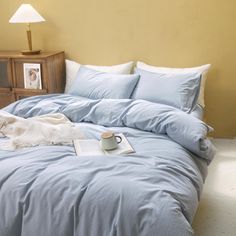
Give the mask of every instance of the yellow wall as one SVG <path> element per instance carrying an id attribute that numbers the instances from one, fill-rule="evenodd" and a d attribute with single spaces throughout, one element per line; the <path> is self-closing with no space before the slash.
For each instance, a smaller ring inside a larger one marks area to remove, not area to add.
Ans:
<path id="1" fill-rule="evenodd" d="M 236 4 L 235 0 L 141 0 L 35 0 L 31 1 L 11 0 L 0 0 L 0 50 L 9 49 L 24 49 L 27 45 L 24 26 L 20 24 L 9 24 L 8 20 L 21 3 L 30 3 L 47 19 L 45 23 L 32 25 L 34 48 L 39 48 L 47 50 L 64 50 L 68 58 L 76 60 L 82 63 L 107 65 L 124 62 L 131 60 L 142 60 L 148 63 L 161 66 L 188 67 L 209 63 L 213 65 L 210 71 L 206 87 L 206 121 L 215 128 L 214 137 L 236 137 L 236 131 Z"/>

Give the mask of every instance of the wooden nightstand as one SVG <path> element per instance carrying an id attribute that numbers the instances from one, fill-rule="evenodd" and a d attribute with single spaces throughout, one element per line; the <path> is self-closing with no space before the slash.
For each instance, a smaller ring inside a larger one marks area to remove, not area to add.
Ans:
<path id="1" fill-rule="evenodd" d="M 59 93 L 64 92 L 65 82 L 65 59 L 64 52 L 60 51 L 56 52 L 43 52 L 37 55 L 23 55 L 19 52 L 9 51 L 0 51 L 0 108 L 1 108 L 19 99 L 31 96 L 38 95 L 53 93 Z M 38 79 L 41 80 L 41 87 L 37 89 L 33 88 L 29 88 L 29 84 L 27 87 L 25 80 L 25 76 L 28 76 L 29 69 L 26 69 L 26 66 L 30 67 L 32 64 L 32 67 L 36 66 L 39 68 L 38 75 Z"/>

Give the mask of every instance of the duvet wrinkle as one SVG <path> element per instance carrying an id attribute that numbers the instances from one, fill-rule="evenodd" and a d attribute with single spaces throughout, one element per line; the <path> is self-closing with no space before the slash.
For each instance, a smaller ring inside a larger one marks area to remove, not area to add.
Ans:
<path id="1" fill-rule="evenodd" d="M 79 207 L 81 203 L 81 202 L 84 197 L 89 186 L 83 186 L 80 191 L 79 197 L 77 197 L 75 204 L 73 206 L 73 227 L 74 235 L 76 235 L 77 229 L 78 231 L 79 223 Z"/>
<path id="2" fill-rule="evenodd" d="M 24 194 L 26 196 L 24 196 L 22 204 L 24 205 L 24 208 L 25 212 L 23 213 L 26 213 L 28 208 L 29 208 L 30 198 L 31 193 L 33 190 L 33 185 L 38 179 L 40 175 L 47 167 L 42 168 L 40 171 L 38 171 L 36 176 L 29 182 L 25 185 L 26 191 Z"/>
<path id="3" fill-rule="evenodd" d="M 181 211 L 187 222 L 191 222 L 191 219 L 187 210 L 186 209 L 185 205 L 183 204 L 182 203 L 180 199 L 180 195 L 179 197 L 178 194 L 173 192 L 174 191 L 166 190 L 161 190 L 165 193 L 168 194 L 171 198 L 175 200 L 176 204 L 178 205 L 178 209 Z"/>
<path id="4" fill-rule="evenodd" d="M 12 170 L 12 172 L 11 172 L 4 177 L 2 178 L 1 176 L 0 183 L 0 191 L 4 185 L 5 184 L 6 184 L 9 179 L 21 168 L 19 167 L 15 168 L 17 169 Z"/>
<path id="5" fill-rule="evenodd" d="M 186 181 L 192 182 L 191 183 L 197 191 L 198 199 L 200 199 L 200 195 L 203 183 L 202 176 L 200 174 L 196 174 L 196 171 L 194 171 L 190 169 L 189 168 L 187 174 L 186 172 L 186 168 L 181 169 L 180 166 L 166 166 L 166 169 L 170 170 L 168 171 L 177 174 L 181 177 L 185 177 Z M 191 175 L 191 179 L 190 177 Z"/>

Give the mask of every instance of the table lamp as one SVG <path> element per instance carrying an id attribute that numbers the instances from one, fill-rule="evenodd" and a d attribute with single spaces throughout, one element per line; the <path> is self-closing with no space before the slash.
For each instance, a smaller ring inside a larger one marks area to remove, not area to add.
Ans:
<path id="1" fill-rule="evenodd" d="M 30 23 L 33 23 L 45 21 L 45 19 L 29 4 L 22 4 L 17 10 L 11 18 L 10 17 L 9 23 L 26 23 L 27 25 L 27 35 L 29 50 L 22 51 L 21 53 L 24 55 L 30 55 L 39 54 L 41 50 L 32 50 L 32 39 L 31 34 Z"/>

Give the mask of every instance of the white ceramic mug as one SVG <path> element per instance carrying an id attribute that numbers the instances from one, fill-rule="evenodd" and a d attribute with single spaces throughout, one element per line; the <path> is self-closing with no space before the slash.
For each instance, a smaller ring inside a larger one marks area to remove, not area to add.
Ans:
<path id="1" fill-rule="evenodd" d="M 116 135 L 112 132 L 104 132 L 103 134 L 102 132 L 101 139 L 101 147 L 105 150 L 112 150 L 117 148 L 119 143 L 123 140 L 122 139 L 120 136 Z"/>

